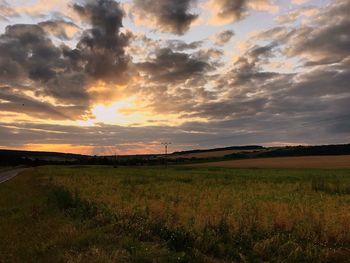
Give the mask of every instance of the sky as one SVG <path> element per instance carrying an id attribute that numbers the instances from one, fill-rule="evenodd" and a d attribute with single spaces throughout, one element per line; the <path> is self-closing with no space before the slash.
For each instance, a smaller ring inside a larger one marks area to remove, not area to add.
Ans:
<path id="1" fill-rule="evenodd" d="M 9 149 L 52 151 L 99 155 L 158 153 L 163 151 L 161 142 L 171 142 L 170 151 L 211 148 L 238 145 L 258 145 L 271 146 L 350 143 L 350 0 L 130 0 L 0 0 L 0 148 Z"/>

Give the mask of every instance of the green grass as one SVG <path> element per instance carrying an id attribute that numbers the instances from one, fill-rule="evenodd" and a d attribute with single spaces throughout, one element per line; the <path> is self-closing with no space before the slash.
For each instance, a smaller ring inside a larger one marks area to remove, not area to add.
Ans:
<path id="1" fill-rule="evenodd" d="M 350 170 L 284 169 L 235 169 L 213 168 L 169 167 L 116 168 L 96 166 L 79 167 L 47 166 L 34 169 L 0 186 L 0 262 L 263 262 L 347 262 L 350 255 Z"/>

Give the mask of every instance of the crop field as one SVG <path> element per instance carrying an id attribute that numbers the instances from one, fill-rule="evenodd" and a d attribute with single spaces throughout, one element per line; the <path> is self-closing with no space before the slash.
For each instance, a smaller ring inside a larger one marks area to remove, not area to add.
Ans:
<path id="1" fill-rule="evenodd" d="M 0 262 L 348 262 L 350 255 L 350 169 L 244 169 L 197 167 L 121 167 L 117 168 L 98 166 L 45 166 L 28 170 L 12 180 L 0 185 Z"/>
<path id="2" fill-rule="evenodd" d="M 350 155 L 341 155 L 337 156 L 312 156 L 290 157 L 259 158 L 253 159 L 233 160 L 214 162 L 196 164 L 195 166 L 204 167 L 220 167 L 243 168 L 320 168 L 325 169 L 350 168 Z"/>
<path id="3" fill-rule="evenodd" d="M 169 155 L 170 160 L 171 159 L 180 158 L 208 158 L 219 157 L 223 157 L 227 155 L 238 153 L 246 153 L 253 152 L 256 150 L 222 150 L 218 151 L 212 151 L 195 153 L 179 154 Z"/>

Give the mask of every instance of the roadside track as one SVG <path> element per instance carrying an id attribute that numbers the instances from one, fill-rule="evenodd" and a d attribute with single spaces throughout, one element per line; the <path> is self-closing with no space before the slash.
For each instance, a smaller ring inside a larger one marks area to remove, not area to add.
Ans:
<path id="1" fill-rule="evenodd" d="M 5 182 L 13 178 L 19 174 L 20 173 L 26 170 L 28 168 L 16 168 L 18 169 L 9 170 L 1 172 L 0 173 L 0 184 Z"/>

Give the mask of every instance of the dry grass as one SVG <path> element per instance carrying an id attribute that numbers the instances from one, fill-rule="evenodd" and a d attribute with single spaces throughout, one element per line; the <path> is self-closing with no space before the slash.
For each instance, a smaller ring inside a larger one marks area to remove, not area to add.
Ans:
<path id="1" fill-rule="evenodd" d="M 220 151 L 212 151 L 195 153 L 181 154 L 169 155 L 169 158 L 173 159 L 180 158 L 208 158 L 223 157 L 227 155 L 238 153 L 244 153 L 253 152 L 257 150 L 222 150 Z"/>
<path id="2" fill-rule="evenodd" d="M 350 155 L 343 155 L 339 156 L 314 156 L 292 157 L 285 157 L 263 158 L 252 159 L 236 160 L 225 161 L 215 162 L 196 164 L 190 166 L 203 167 L 220 167 L 243 168 L 318 168 L 327 169 L 350 168 Z"/>
<path id="3" fill-rule="evenodd" d="M 35 258 L 31 262 L 45 262 L 52 254 L 59 258 L 56 262 L 264 262 L 347 262 L 350 255 L 350 196 L 347 191 L 350 181 L 350 170 L 286 169 L 240 169 L 173 167 L 126 168 L 94 167 L 42 167 L 31 173 L 31 177 L 39 179 L 41 187 L 33 185 L 29 190 L 25 185 L 32 181 L 23 181 L 23 175 L 6 185 L 7 190 L 0 189 L 0 200 L 5 195 L 7 200 L 0 203 L 5 206 L 7 211 L 22 198 L 21 202 L 29 205 L 32 195 L 49 200 L 50 206 L 35 204 L 41 209 L 30 209 L 32 216 L 42 222 L 44 228 L 40 228 L 40 224 L 30 224 L 28 220 L 24 222 L 0 215 L 0 231 L 6 232 L 7 241 L 0 242 L 0 255 L 9 255 L 9 239 L 14 236 L 16 241 L 11 244 L 13 254 L 16 248 L 29 247 L 22 255 Z M 25 196 L 14 194 L 15 185 L 19 185 Z M 26 238 L 30 232 L 37 233 L 26 242 Z M 25 229 L 26 235 L 17 232 L 16 228 Z M 0 262 L 15 262 L 7 260 L 0 256 Z"/>
<path id="4" fill-rule="evenodd" d="M 327 182 L 333 180 L 334 175 L 341 184 L 350 185 L 349 171 L 294 170 L 246 170 L 169 168 L 168 170 L 156 168 L 105 169 L 97 172 L 94 168 L 81 171 L 72 169 L 53 173 L 59 175 L 53 177 L 56 184 L 66 187 L 72 191 L 78 190 L 83 198 L 97 203 L 106 205 L 108 209 L 131 224 L 128 229 L 136 232 L 143 228 L 143 236 L 152 240 L 154 235 L 159 235 L 168 242 L 170 248 L 176 251 L 197 250 L 206 256 L 220 260 L 227 259 L 241 261 L 263 260 L 274 256 L 277 262 L 289 256 L 292 262 L 302 258 L 310 258 L 306 261 L 320 261 L 323 255 L 335 251 L 349 254 L 350 234 L 350 196 L 346 194 L 335 194 L 322 191 L 316 191 L 313 187 L 314 180 L 321 179 Z M 169 240 L 162 233 L 163 228 L 174 235 L 175 240 Z M 271 254 L 274 249 L 282 250 L 282 253 Z M 154 234 L 154 226 L 159 230 L 161 234 Z M 133 223 L 135 217 L 141 219 Z"/>

